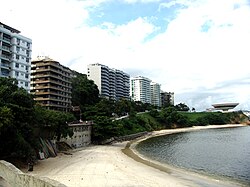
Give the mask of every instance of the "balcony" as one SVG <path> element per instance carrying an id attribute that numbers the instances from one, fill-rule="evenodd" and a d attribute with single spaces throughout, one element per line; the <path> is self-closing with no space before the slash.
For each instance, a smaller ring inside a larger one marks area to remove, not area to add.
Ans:
<path id="1" fill-rule="evenodd" d="M 7 46 L 2 45 L 4 46 L 0 47 L 3 48 L 1 49 L 7 52 L 10 52 L 11 48 Z"/>
<path id="2" fill-rule="evenodd" d="M 11 60 L 11 56 L 7 56 L 9 55 L 2 54 L 0 57 L 6 60 L 10 61 Z"/>
<path id="3" fill-rule="evenodd" d="M 47 79 L 49 80 L 37 80 L 31 81 L 35 84 L 48 83 L 53 83 L 57 85 L 64 86 L 61 81 L 55 81 L 51 80 Z"/>
<path id="4" fill-rule="evenodd" d="M 65 100 L 56 98 L 50 97 L 46 98 L 40 97 L 35 98 L 36 101 L 51 101 L 64 102 L 64 101 Z"/>
<path id="5" fill-rule="evenodd" d="M 35 86 L 34 88 L 38 90 L 45 89 L 52 89 L 58 91 L 63 91 L 61 92 L 65 91 L 61 88 L 54 86 L 49 85 L 45 86 L 41 85 L 42 86 Z"/>
<path id="6" fill-rule="evenodd" d="M 41 78 L 45 77 L 43 78 L 48 77 L 52 77 L 59 80 L 62 80 L 61 76 L 50 74 L 43 74 L 37 73 L 32 71 L 31 73 L 33 77 L 37 78 Z"/>
<path id="7" fill-rule="evenodd" d="M 1 68 L 9 69 L 9 67 L 10 69 L 9 64 L 1 63 Z"/>
<path id="8" fill-rule="evenodd" d="M 58 74 L 62 75 L 62 72 L 56 69 L 52 68 L 41 68 L 34 70 L 37 72 L 45 72 L 43 71 L 47 72 L 50 71 L 48 72 L 52 71 Z"/>
<path id="9" fill-rule="evenodd" d="M 11 41 L 11 39 L 6 37 L 1 38 L 3 39 L 3 41 L 10 43 Z"/>
<path id="10" fill-rule="evenodd" d="M 7 70 L 1 68 L 1 71 L 0 72 L 2 77 L 8 77 L 9 75 L 9 71 L 5 71 Z"/>

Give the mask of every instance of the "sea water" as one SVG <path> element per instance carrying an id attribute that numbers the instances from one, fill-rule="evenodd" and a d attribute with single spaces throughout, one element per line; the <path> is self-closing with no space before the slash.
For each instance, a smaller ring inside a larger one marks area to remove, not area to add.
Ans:
<path id="1" fill-rule="evenodd" d="M 219 177 L 225 180 L 232 180 L 247 186 L 250 186 L 250 126 L 245 127 L 212 129 L 172 134 L 149 138 L 141 142 L 136 146 L 136 150 L 141 154 L 153 160 L 187 170 L 212 177 Z"/>

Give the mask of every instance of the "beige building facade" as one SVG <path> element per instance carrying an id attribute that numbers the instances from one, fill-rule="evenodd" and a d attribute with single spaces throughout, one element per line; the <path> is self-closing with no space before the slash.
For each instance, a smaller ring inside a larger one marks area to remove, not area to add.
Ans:
<path id="1" fill-rule="evenodd" d="M 40 104 L 47 109 L 67 112 L 71 110 L 72 87 L 71 83 L 71 79 L 73 75 L 71 70 L 69 68 L 62 65 L 58 62 L 54 60 L 47 57 L 39 57 L 31 62 L 31 93 L 35 95 L 35 100 Z"/>

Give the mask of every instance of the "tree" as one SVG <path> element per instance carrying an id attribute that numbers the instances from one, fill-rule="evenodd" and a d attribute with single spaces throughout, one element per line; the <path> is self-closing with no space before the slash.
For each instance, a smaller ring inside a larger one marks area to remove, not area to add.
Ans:
<path id="1" fill-rule="evenodd" d="M 115 110 L 114 112 L 119 116 L 123 116 L 128 114 L 130 110 L 130 107 L 131 105 L 129 100 L 123 98 L 115 102 Z"/>
<path id="2" fill-rule="evenodd" d="M 17 81 L 16 79 L 8 78 L 4 78 L 0 77 L 0 106 L 2 106 L 6 104 L 4 103 L 8 103 L 11 98 L 12 93 L 18 90 Z"/>
<path id="3" fill-rule="evenodd" d="M 161 110 L 159 117 L 161 121 L 165 123 L 167 128 L 178 127 L 184 127 L 189 125 L 189 122 L 187 117 L 182 115 L 177 111 L 175 107 L 169 107 Z"/>
<path id="4" fill-rule="evenodd" d="M 5 106 L 1 107 L 0 108 L 0 136 L 1 134 L 1 128 L 5 126 L 9 126 L 13 123 L 13 119 L 14 117 L 12 113 L 11 109 Z"/>
<path id="5" fill-rule="evenodd" d="M 18 88 L 16 79 L 0 78 L 0 111 L 3 122 L 1 122 L 0 135 L 0 142 L 6 142 L 0 145 L 0 157 L 10 156 L 14 156 L 25 157 L 34 153 L 35 142 L 34 137 L 34 132 L 32 124 L 34 102 L 32 97 L 27 91 L 22 88 Z"/>
<path id="6" fill-rule="evenodd" d="M 94 84 L 94 81 L 88 79 L 87 76 L 87 75 L 76 72 L 74 72 L 74 76 L 75 75 L 72 79 L 72 105 L 75 106 L 80 106 L 83 112 L 84 107 L 87 106 L 96 104 L 99 100 L 99 91 L 97 85 Z"/>
<path id="7" fill-rule="evenodd" d="M 93 141 L 100 142 L 109 138 L 116 136 L 119 132 L 120 131 L 116 128 L 118 127 L 114 125 L 109 117 L 105 116 L 96 116 L 94 120 L 94 124 L 92 132 L 92 137 Z"/>
<path id="8" fill-rule="evenodd" d="M 36 105 L 32 95 L 22 88 L 19 88 L 15 79 L 0 78 L 0 142 L 5 142 L 0 144 L 0 158 L 11 157 L 19 157 L 26 158 L 35 155 L 35 150 L 38 146 L 38 136 L 42 133 L 35 134 L 35 127 L 38 132 L 49 130 L 51 135 L 50 138 L 57 137 L 55 138 L 59 139 L 66 136 L 72 134 L 68 127 L 67 122 L 72 121 L 75 119 L 73 115 L 68 113 L 59 112 L 47 110 L 46 109 Z"/>
<path id="9" fill-rule="evenodd" d="M 175 107 L 177 110 L 178 111 L 189 111 L 190 110 L 188 106 L 187 105 L 183 103 L 178 103 L 180 104 L 175 105 Z"/>
<path id="10" fill-rule="evenodd" d="M 112 117 L 115 110 L 115 101 L 111 99 L 101 98 L 99 101 L 99 102 L 92 106 L 87 107 L 85 111 L 84 110 L 84 115 L 86 119 L 92 119 L 96 116 L 103 116 Z"/>
<path id="11" fill-rule="evenodd" d="M 35 115 L 34 124 L 39 130 L 41 134 L 39 135 L 51 139 L 55 138 L 59 141 L 61 137 L 65 137 L 74 135 L 73 134 L 71 130 L 70 130 L 67 123 L 75 120 L 75 118 L 72 113 L 67 113 L 58 111 L 48 110 L 40 106 L 36 106 L 35 109 Z"/>

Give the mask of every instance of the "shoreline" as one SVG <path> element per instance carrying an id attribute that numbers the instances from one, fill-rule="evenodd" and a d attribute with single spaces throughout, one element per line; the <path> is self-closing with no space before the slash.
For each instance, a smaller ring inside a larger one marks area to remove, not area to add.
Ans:
<path id="1" fill-rule="evenodd" d="M 184 128 L 172 129 L 166 129 L 158 131 L 154 131 L 150 134 L 132 141 L 128 142 L 126 146 L 122 151 L 123 151 L 123 153 L 137 161 L 142 163 L 148 166 L 155 168 L 172 175 L 189 180 L 191 180 L 197 184 L 203 186 L 214 186 L 212 187 L 218 186 L 227 187 L 240 186 L 244 187 L 245 185 L 229 179 L 226 182 L 224 178 L 217 176 L 212 176 L 204 173 L 202 174 L 191 171 L 187 169 L 182 168 L 178 168 L 170 165 L 161 163 L 157 161 L 151 159 L 139 153 L 136 149 L 136 145 L 140 143 L 140 142 L 150 138 L 178 133 L 182 133 L 195 131 L 212 129 L 229 128 L 235 128 L 248 126 L 249 125 L 241 124 L 226 124 L 224 125 L 216 125 L 200 126 L 196 126 Z"/>
<path id="2" fill-rule="evenodd" d="M 163 186 L 172 187 L 197 187 L 202 186 L 211 187 L 209 186 L 218 187 L 230 187 L 235 186 L 219 181 L 215 181 L 197 176 L 191 175 L 186 171 L 181 171 L 171 168 L 163 166 L 160 169 L 152 166 L 153 162 L 149 161 L 151 165 L 146 164 L 136 160 L 134 155 L 141 157 L 138 153 L 134 152 L 133 148 L 136 144 L 135 143 L 143 140 L 143 138 L 136 140 L 115 143 L 111 145 L 92 145 L 78 149 L 72 151 L 72 154 L 67 154 L 60 153 L 57 157 L 41 160 L 34 167 L 34 171 L 28 173 L 42 177 L 47 177 L 58 181 L 70 187 L 93 186 L 106 186 L 104 187 L 113 186 L 124 186 L 159 187 Z M 192 128 L 174 129 L 156 131 L 152 132 L 151 135 L 144 138 L 148 138 L 153 136 L 176 132 L 184 132 L 191 129 L 196 130 L 204 129 L 204 127 L 190 127 Z M 124 153 L 124 150 L 130 150 L 135 154 L 131 157 Z M 220 126 L 216 128 L 245 126 L 243 125 L 229 125 L 225 126 Z M 129 143 L 132 145 L 128 148 Z"/>

